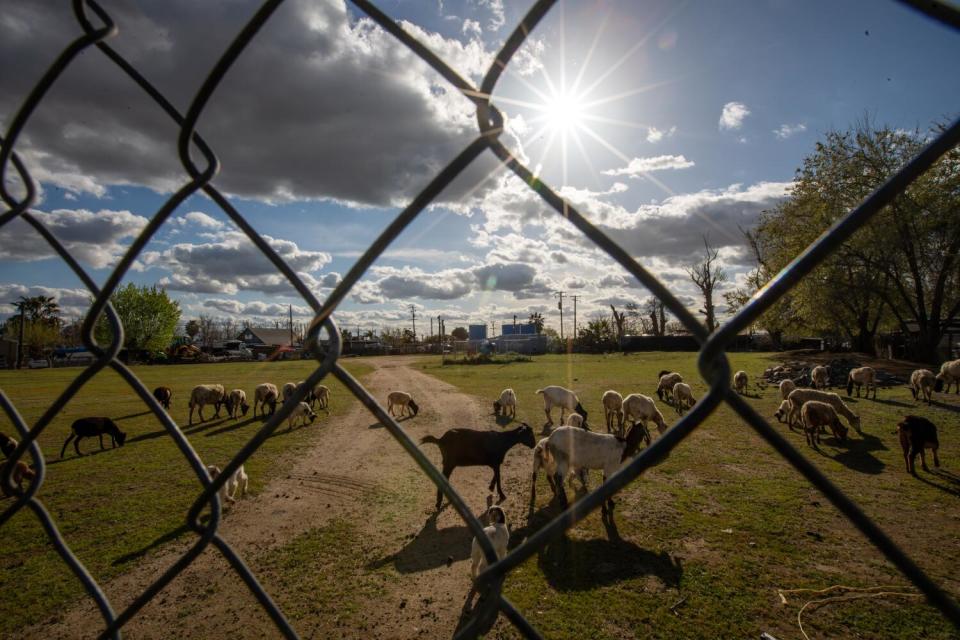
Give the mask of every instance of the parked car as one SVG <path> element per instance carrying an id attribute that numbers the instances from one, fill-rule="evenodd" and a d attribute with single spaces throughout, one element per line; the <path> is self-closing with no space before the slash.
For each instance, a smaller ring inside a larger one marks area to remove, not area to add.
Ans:
<path id="1" fill-rule="evenodd" d="M 47 368 L 50 366 L 49 361 L 45 359 L 30 359 L 27 364 L 28 368 L 32 369 Z"/>

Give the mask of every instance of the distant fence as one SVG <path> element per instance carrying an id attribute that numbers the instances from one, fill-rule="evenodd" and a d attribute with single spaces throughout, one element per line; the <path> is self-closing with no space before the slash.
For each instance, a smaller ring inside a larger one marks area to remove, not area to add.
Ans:
<path id="1" fill-rule="evenodd" d="M 41 522 L 52 544 L 94 601 L 105 623 L 102 637 L 119 637 L 122 627 L 211 544 L 220 551 L 285 637 L 298 637 L 289 621 L 236 552 L 218 533 L 222 515 L 218 489 L 256 451 L 314 386 L 327 375 L 334 375 L 368 408 L 435 484 L 440 487 L 480 544 L 490 564 L 476 582 L 482 597 L 473 617 L 458 631 L 458 637 L 475 637 L 502 613 L 528 638 L 541 635 L 501 592 L 505 576 L 674 449 L 724 401 L 831 501 L 953 624 L 960 628 L 960 607 L 911 560 L 869 517 L 730 388 L 730 366 L 724 353 L 758 317 L 960 140 L 960 120 L 951 124 L 919 154 L 802 253 L 722 327 L 710 335 L 666 286 L 521 163 L 501 140 L 505 118 L 491 100 L 501 74 L 524 41 L 553 6 L 554 0 L 538 0 L 503 45 L 479 86 L 474 86 L 367 0 L 353 0 L 353 4 L 420 57 L 476 106 L 478 134 L 382 232 L 322 304 L 294 271 L 211 182 L 220 163 L 195 125 L 230 67 L 282 2 L 267 0 L 227 48 L 183 114 L 126 59 L 108 45 L 118 26 L 94 0 L 73 0 L 79 31 L 37 82 L 17 113 L 5 117 L 9 124 L 0 144 L 0 193 L 8 209 L 0 214 L 0 229 L 17 217 L 25 221 L 52 247 L 95 298 L 83 325 L 84 342 L 97 361 L 82 371 L 31 427 L 26 424 L 6 394 L 0 391 L 0 403 L 22 440 L 11 456 L 13 462 L 29 456 L 38 474 L 26 492 L 20 492 L 12 483 L 13 464 L 8 464 L 0 479 L 17 497 L 0 515 L 0 526 L 27 506 Z M 699 369 L 711 388 L 689 412 L 617 474 L 540 529 L 498 562 L 479 522 L 463 500 L 387 411 L 338 363 L 344 341 L 331 315 L 367 270 L 411 222 L 481 153 L 492 153 L 526 185 L 663 302 L 699 345 Z M 315 313 L 304 343 L 317 358 L 318 367 L 289 399 L 251 438 L 213 481 L 186 437 L 131 370 L 117 358 L 123 342 L 123 329 L 109 298 L 153 236 L 187 198 L 201 191 L 222 209 L 294 287 Z M 36 439 L 87 381 L 108 366 L 124 379 L 160 421 L 196 475 L 199 494 L 186 516 L 188 528 L 198 536 L 189 550 L 119 613 L 64 540 L 53 518 L 36 496 L 45 480 L 46 464 Z M 178 128 L 178 152 L 185 174 L 184 183 L 157 211 L 103 284 L 99 286 L 30 209 L 37 203 L 38 186 L 15 151 L 25 127 L 50 88 L 83 52 L 94 55 L 94 48 L 144 91 Z M 904 2 L 955 28 L 960 28 L 960 9 L 930 0 Z M 106 347 L 95 345 L 92 330 L 102 316 L 110 323 L 114 341 Z M 321 328 L 330 336 L 329 349 L 318 348 Z M 7 189 L 19 180 L 25 193 L 16 196 Z M 210 506 L 210 520 L 201 523 L 200 514 Z"/>

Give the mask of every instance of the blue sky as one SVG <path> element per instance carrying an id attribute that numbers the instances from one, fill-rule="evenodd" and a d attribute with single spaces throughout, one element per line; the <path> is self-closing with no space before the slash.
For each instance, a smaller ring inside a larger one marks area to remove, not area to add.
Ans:
<path id="1" fill-rule="evenodd" d="M 509 119 L 504 141 L 548 182 L 659 276 L 690 306 L 698 303 L 682 268 L 697 258 L 704 234 L 719 248 L 734 287 L 751 265 L 738 227 L 749 228 L 760 213 L 788 195 L 793 173 L 826 130 L 847 128 L 859 119 L 912 130 L 958 114 L 960 82 L 955 71 L 960 35 L 895 2 L 777 2 L 560 2 L 534 32 L 498 86 L 493 98 Z M 288 2 L 277 12 L 215 93 L 198 126 L 224 165 L 215 182 L 243 214 L 289 260 L 321 299 L 400 209 L 477 133 L 471 104 L 352 7 L 330 2 Z M 517 181 L 499 170 L 487 153 L 392 245 L 335 315 L 345 324 L 369 328 L 406 323 L 411 302 L 423 317 L 444 314 L 451 326 L 542 311 L 558 327 L 554 290 L 581 295 L 580 320 L 648 295 Z M 175 153 L 176 128 L 96 51 L 77 59 L 31 119 L 17 147 L 43 191 L 36 213 L 102 282 L 126 246 L 184 178 Z M 198 195 L 185 202 L 150 243 L 128 280 L 164 284 L 191 318 L 201 313 L 272 324 L 289 303 L 305 318 L 307 311 L 209 199 Z M 250 3 L 182 1 L 145 6 L 103 2 L 121 30 L 113 43 L 184 110 L 204 75 L 253 10 Z M 475 83 L 497 49 L 528 7 L 524 2 L 383 2 L 378 5 Z M 0 19 L 0 65 L 20 72 L 0 76 L 0 123 L 5 129 L 32 84 L 77 29 L 66 6 L 60 14 L 40 1 L 14 4 Z M 25 225 L 15 221 L 0 230 L 0 302 L 38 293 L 56 295 L 70 314 L 83 314 L 87 299 L 78 282 Z"/>

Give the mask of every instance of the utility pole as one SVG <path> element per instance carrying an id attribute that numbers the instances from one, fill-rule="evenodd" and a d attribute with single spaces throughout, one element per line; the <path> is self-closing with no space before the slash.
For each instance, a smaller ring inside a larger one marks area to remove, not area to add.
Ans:
<path id="1" fill-rule="evenodd" d="M 560 312 L 560 335 L 562 341 L 564 339 L 563 318 L 563 298 L 566 292 L 562 291 L 558 291 L 553 295 L 559 297 L 558 308 Z"/>
<path id="2" fill-rule="evenodd" d="M 416 309 L 415 305 L 411 304 L 410 303 L 409 308 L 411 312 L 412 321 L 413 337 L 414 343 L 416 343 L 416 326 L 415 322 L 416 318 Z"/>
<path id="3" fill-rule="evenodd" d="M 573 300 L 574 308 L 574 339 L 576 339 L 578 335 L 577 326 L 577 302 L 581 296 L 577 295 L 572 295 L 569 297 Z"/>
<path id="4" fill-rule="evenodd" d="M 434 336 L 434 321 L 432 316 L 430 319 L 430 337 L 433 338 Z"/>
<path id="5" fill-rule="evenodd" d="M 289 318 L 288 321 L 290 340 L 290 347 L 293 348 L 294 344 L 293 326 L 292 315 L 292 303 L 288 307 Z"/>
<path id="6" fill-rule="evenodd" d="M 25 314 L 25 309 L 23 303 L 14 303 L 14 305 L 19 311 L 20 316 L 19 321 L 19 334 L 17 346 L 16 361 L 16 369 L 22 369 L 23 349 L 23 341 Z"/>

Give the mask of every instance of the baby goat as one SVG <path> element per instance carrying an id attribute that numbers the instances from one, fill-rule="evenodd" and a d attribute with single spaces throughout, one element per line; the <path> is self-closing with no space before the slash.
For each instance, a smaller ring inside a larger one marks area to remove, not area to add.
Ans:
<path id="1" fill-rule="evenodd" d="M 401 417 L 410 412 L 412 416 L 416 416 L 419 411 L 419 407 L 410 394 L 400 391 L 395 391 L 388 394 L 388 411 L 392 417 L 395 415 L 393 407 L 398 405 Z"/>
<path id="2" fill-rule="evenodd" d="M 498 561 L 506 555 L 510 535 L 505 513 L 500 506 L 490 506 L 484 514 L 491 523 L 482 530 L 494 547 Z M 471 575 L 472 580 L 476 579 L 478 573 L 484 571 L 487 566 L 486 558 L 476 537 L 472 540 L 471 553 L 472 558 Z"/>
<path id="3" fill-rule="evenodd" d="M 249 477 L 245 472 L 244 466 L 242 464 L 226 481 L 219 491 L 221 502 L 236 503 L 236 497 L 241 497 L 247 493 Z M 215 465 L 207 465 L 207 470 L 212 480 L 216 480 L 221 473 L 221 469 Z M 236 495 L 239 490 L 239 496 Z"/>
<path id="4" fill-rule="evenodd" d="M 925 460 L 924 449 L 932 449 L 935 467 L 939 467 L 938 451 L 939 445 L 936 427 L 930 420 L 919 416 L 906 415 L 902 421 L 898 423 L 896 432 L 899 436 L 900 443 L 902 448 L 907 470 L 911 474 L 916 476 L 915 465 L 915 457 L 919 454 L 923 470 L 929 472 Z"/>
<path id="5" fill-rule="evenodd" d="M 15 487 L 22 492 L 22 484 L 24 479 L 34 480 L 36 474 L 23 460 L 15 462 L 12 474 L 12 480 Z M 2 493 L 7 497 L 13 495 L 7 485 L 2 480 L 6 475 L 10 462 L 5 462 L 0 468 L 0 485 L 2 485 Z"/>
<path id="6" fill-rule="evenodd" d="M 5 457 L 9 457 L 14 451 L 18 445 L 18 442 L 14 439 L 4 434 L 0 433 L 0 452 L 2 452 Z"/>
<path id="7" fill-rule="evenodd" d="M 154 389 L 153 395 L 160 405 L 169 411 L 172 395 L 172 389 L 165 386 L 161 386 Z"/>
<path id="8" fill-rule="evenodd" d="M 72 439 L 78 456 L 82 456 L 79 447 L 80 438 L 98 436 L 100 445 L 100 450 L 104 449 L 102 435 L 110 434 L 113 448 L 117 446 L 123 446 L 126 439 L 126 434 L 120 430 L 114 422 L 109 417 L 89 417 L 76 420 L 71 427 L 72 432 L 65 441 L 59 458 L 63 458 L 67 446 Z"/>

